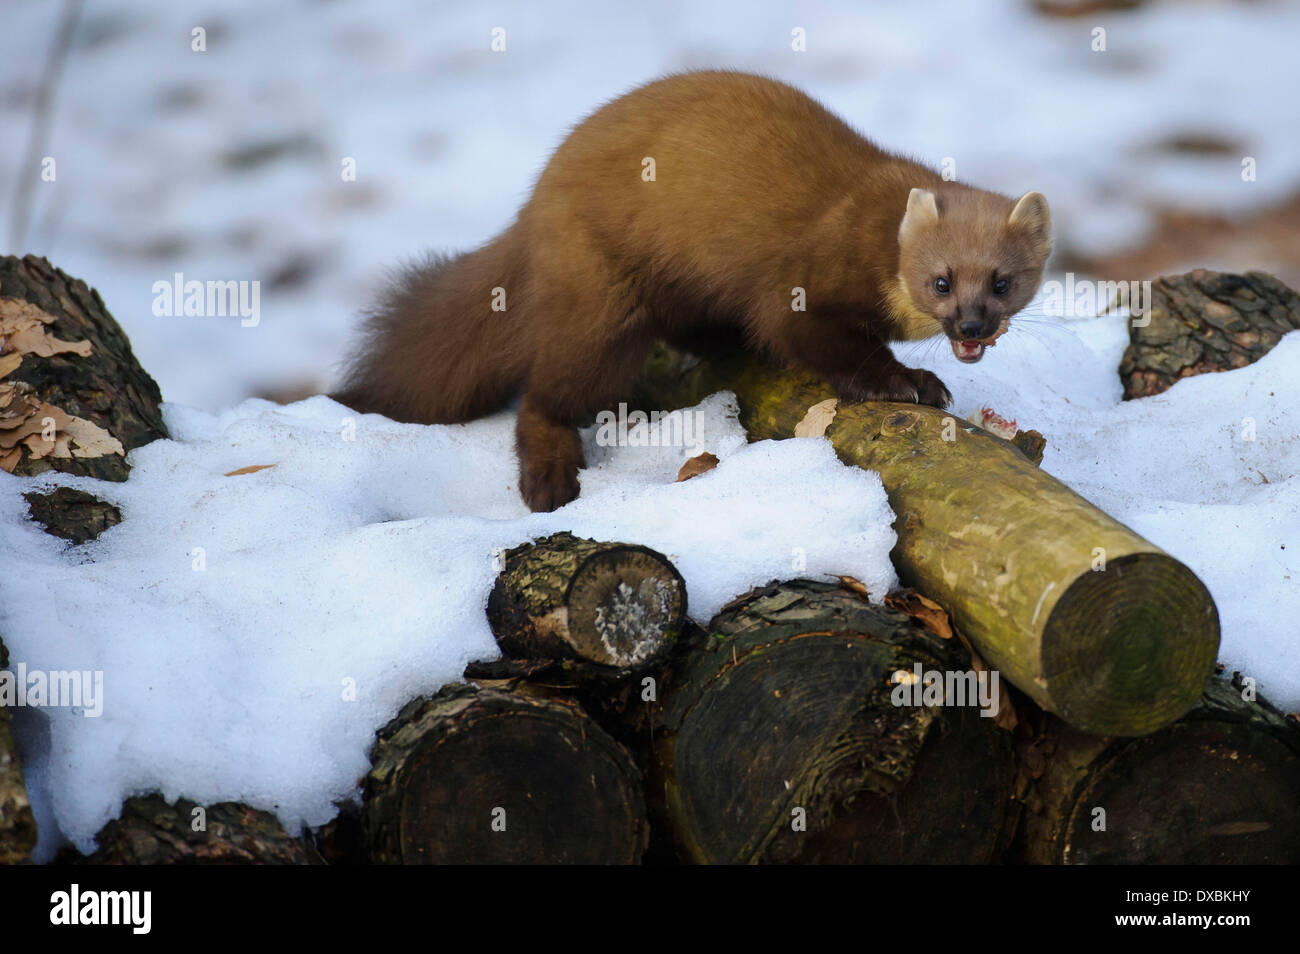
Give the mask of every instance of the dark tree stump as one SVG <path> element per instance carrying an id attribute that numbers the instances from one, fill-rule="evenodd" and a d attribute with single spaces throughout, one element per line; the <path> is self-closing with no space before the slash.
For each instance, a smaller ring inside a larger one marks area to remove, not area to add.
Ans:
<path id="1" fill-rule="evenodd" d="M 96 837 L 98 849 L 80 862 L 89 864 L 158 865 L 193 864 L 273 864 L 296 865 L 321 863 L 319 856 L 301 840 L 288 835 L 274 815 L 237 803 L 225 802 L 206 807 L 205 831 L 193 831 L 196 803 L 181 798 L 171 806 L 158 794 L 127 799 L 120 816 L 106 825 Z"/>
<path id="2" fill-rule="evenodd" d="M 29 505 L 29 513 L 33 520 L 41 524 L 47 533 L 70 541 L 78 546 L 98 537 L 101 532 L 121 522 L 121 513 L 117 507 L 89 493 L 61 486 L 49 494 L 31 492 L 24 495 Z"/>
<path id="3" fill-rule="evenodd" d="M 1260 359 L 1287 333 L 1300 327 L 1300 295 L 1272 276 L 1258 271 L 1242 275 L 1197 269 L 1182 275 L 1160 277 L 1153 282 L 1150 321 L 1143 327 L 1131 326 L 1130 341 L 1118 370 L 1124 385 L 1125 400 L 1162 393 L 1183 377 L 1244 367 Z"/>
<path id="4" fill-rule="evenodd" d="M 1089 736 L 1046 714 L 1039 735 L 1021 750 L 1023 772 L 1031 779 L 1016 856 L 1033 864 L 1300 864 L 1300 726 L 1264 701 L 1246 702 L 1229 681 L 1212 676 L 1198 705 L 1180 721 L 1145 738 L 1121 739 Z M 1104 809 L 1106 831 L 1093 831 L 1096 809 Z"/>
<path id="5" fill-rule="evenodd" d="M 649 791 L 658 816 L 672 830 L 681 858 L 698 863 L 985 863 L 996 859 L 1009 841 L 1015 815 L 1011 738 L 975 708 L 892 704 L 894 673 L 913 670 L 970 671 L 972 661 L 956 641 L 939 639 L 901 612 L 876 606 L 832 585 L 805 580 L 759 589 L 726 606 L 710 624 L 710 644 L 684 661 L 682 682 L 665 700 L 665 731 L 659 734 Z M 807 830 L 792 828 L 799 808 Z"/>
<path id="6" fill-rule="evenodd" d="M 25 863 L 30 860 L 30 854 L 37 841 L 37 828 L 30 805 L 21 766 L 11 728 L 12 715 L 7 707 L 0 706 L 0 865 Z M 8 670 L 9 663 L 7 650 L 0 640 L 0 670 Z"/>
<path id="7" fill-rule="evenodd" d="M 639 773 L 628 753 L 572 703 L 454 683 L 431 698 L 415 698 L 379 733 L 365 784 L 363 818 L 374 862 L 407 864 L 462 863 L 508 864 L 527 863 L 630 864 L 640 862 L 648 835 Z"/>
<path id="8" fill-rule="evenodd" d="M 636 668 L 657 660 L 682 630 L 687 600 L 683 578 L 667 558 L 645 547 L 580 539 L 566 532 L 512 548 L 505 555 L 505 565 L 490 595 L 487 608 L 488 619 L 499 646 L 507 656 L 528 659 L 574 658 L 620 668 Z"/>
<path id="9" fill-rule="evenodd" d="M 159 409 L 160 389 L 135 359 L 126 335 L 108 311 L 98 293 L 50 265 L 45 259 L 29 255 L 21 259 L 13 256 L 0 257 L 0 322 L 37 322 L 41 332 L 0 340 L 0 384 L 0 437 L 36 404 L 52 406 L 65 414 L 97 426 L 121 443 L 122 453 L 109 452 L 98 456 L 35 456 L 25 447 L 11 472 L 27 476 L 53 470 L 117 481 L 125 480 L 129 471 L 124 453 L 168 434 Z M 56 343 L 32 349 L 34 337 L 47 337 Z M 0 439 L 0 458 L 12 459 L 12 448 L 7 452 Z M 75 350 L 58 350 L 75 344 Z"/>

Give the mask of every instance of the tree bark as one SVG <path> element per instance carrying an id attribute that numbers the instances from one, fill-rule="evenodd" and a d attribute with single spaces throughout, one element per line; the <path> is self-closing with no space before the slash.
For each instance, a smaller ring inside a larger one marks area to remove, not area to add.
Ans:
<path id="1" fill-rule="evenodd" d="M 200 864 L 279 864 L 296 865 L 321 863 L 321 859 L 307 843 L 286 833 L 274 815 L 238 803 L 224 802 L 203 808 L 203 816 L 196 815 L 197 804 L 183 798 L 170 805 L 160 795 L 127 798 L 119 818 L 108 823 L 96 837 L 98 850 L 78 862 L 89 864 L 153 865 Z M 204 830 L 194 831 L 198 817 L 203 817 Z"/>
<path id="2" fill-rule="evenodd" d="M 508 550 L 503 568 L 490 595 L 486 612 L 497 642 L 507 656 L 526 659 L 580 659 L 617 668 L 640 668 L 662 656 L 670 642 L 680 634 L 686 611 L 686 591 L 681 575 L 667 558 L 645 547 L 580 539 L 564 532 Z"/>
<path id="3" fill-rule="evenodd" d="M 935 408 L 882 402 L 840 405 L 826 433 L 843 462 L 878 471 L 896 516 L 897 544 L 891 555 L 903 583 L 942 603 L 982 657 L 1036 702 L 1079 728 L 1096 734 L 1141 735 L 1171 723 L 1193 707 L 1216 660 L 1219 638 L 1218 613 L 1207 589 L 1189 569 L 1036 467 L 1013 444 Z M 788 438 L 811 407 L 834 396 L 826 385 L 804 373 L 778 370 L 751 356 L 736 356 L 707 363 L 662 347 L 648 362 L 641 400 L 654 407 L 686 407 L 721 389 L 731 389 L 740 401 L 741 421 L 751 440 Z"/>
<path id="4" fill-rule="evenodd" d="M 1278 343 L 1283 335 L 1300 328 L 1300 295 L 1272 276 L 1258 271 L 1240 275 L 1198 269 L 1181 275 L 1159 277 L 1152 284 L 1151 312 L 1145 325 L 1132 324 L 1129 343 L 1118 370 L 1124 385 L 1125 400 L 1161 393 L 1186 376 L 1241 368 L 1258 360 Z"/>
<path id="5" fill-rule="evenodd" d="M 1021 765 L 1030 786 L 1016 856 L 1033 864 L 1300 864 L 1300 726 L 1263 701 L 1247 702 L 1228 680 L 1212 676 L 1198 705 L 1180 721 L 1152 735 L 1136 739 L 1089 736 L 1047 715 L 1038 736 L 1021 748 Z"/>
<path id="6" fill-rule="evenodd" d="M 0 257 L 0 391 L 0 461 L 13 473 L 28 476 L 52 470 L 118 481 L 125 480 L 129 471 L 124 454 L 167 434 L 159 408 L 161 397 L 158 386 L 139 364 L 122 329 L 110 315 L 98 293 L 54 267 L 42 257 Z M 23 422 L 48 418 L 59 420 L 55 441 L 46 440 L 48 426 L 26 436 L 31 442 L 11 442 Z M 106 432 L 106 440 L 90 442 L 87 431 Z M 84 423 L 66 429 L 63 414 Z M 106 449 L 115 441 L 121 450 Z"/>
<path id="7" fill-rule="evenodd" d="M 649 789 L 655 813 L 672 832 L 681 858 L 696 863 L 982 863 L 996 859 L 1008 842 L 1015 818 L 1011 737 L 973 707 L 895 704 L 897 672 L 971 670 L 970 658 L 955 640 L 941 640 L 898 611 L 874 605 L 830 584 L 795 580 L 754 591 L 726 606 L 710 624 L 710 643 L 685 659 L 679 684 L 665 699 L 664 725 L 657 737 Z"/>
<path id="8" fill-rule="evenodd" d="M 12 715 L 7 707 L 0 706 L 0 864 L 18 864 L 28 862 L 37 840 L 37 828 L 30 805 L 21 766 L 12 732 Z M 9 663 L 7 650 L 0 640 L 0 670 L 8 670 Z"/>
<path id="9" fill-rule="evenodd" d="M 69 540 L 75 545 L 83 544 L 98 537 L 103 531 L 121 522 L 121 513 L 117 507 L 86 492 L 66 487 L 60 487 L 50 493 L 29 492 L 23 496 L 28 501 L 30 517 L 42 526 L 48 534 Z"/>
<path id="10" fill-rule="evenodd" d="M 378 736 L 364 790 L 364 822 L 374 862 L 410 864 L 457 863 L 538 863 L 629 864 L 639 862 L 645 849 L 647 832 L 640 775 L 628 754 L 574 704 L 454 683 L 431 698 L 415 698 Z"/>

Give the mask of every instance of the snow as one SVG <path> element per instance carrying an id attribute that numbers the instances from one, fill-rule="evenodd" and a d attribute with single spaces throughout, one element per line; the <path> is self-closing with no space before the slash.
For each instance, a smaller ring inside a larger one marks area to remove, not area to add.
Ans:
<path id="1" fill-rule="evenodd" d="M 771 579 L 846 573 L 860 578 L 877 600 L 898 583 L 888 553 L 895 540 L 889 506 L 877 475 L 842 466 L 824 439 L 746 444 L 730 394 L 700 404 L 699 447 L 651 447 L 651 429 L 641 426 L 623 447 L 597 446 L 595 427 L 584 431 L 587 459 L 581 498 L 558 513 L 530 515 L 517 494 L 511 412 L 461 426 L 421 427 L 353 413 L 323 396 L 285 407 L 254 399 L 216 415 L 171 404 L 164 411 L 173 438 L 133 451 L 131 479 L 121 485 L 67 477 L 29 481 L 0 473 L 1 631 L 14 659 L 31 669 L 103 672 L 103 714 L 90 719 L 70 708 L 16 709 L 28 781 L 41 830 L 40 858 L 49 858 L 62 833 L 84 851 L 129 794 L 154 790 L 208 804 L 229 799 L 276 811 L 288 829 L 325 823 L 366 772 L 374 734 L 408 699 L 459 679 L 468 660 L 498 658 L 484 613 L 499 550 L 563 528 L 589 538 L 645 544 L 670 556 L 686 581 L 691 615 L 706 622 L 727 600 Z M 89 489 L 120 506 L 125 520 L 88 545 L 71 549 L 27 520 L 23 493 L 33 483 Z M 716 470 L 676 484 L 679 466 L 702 447 L 722 459 Z M 236 477 L 226 472 L 261 463 L 276 466 Z"/>

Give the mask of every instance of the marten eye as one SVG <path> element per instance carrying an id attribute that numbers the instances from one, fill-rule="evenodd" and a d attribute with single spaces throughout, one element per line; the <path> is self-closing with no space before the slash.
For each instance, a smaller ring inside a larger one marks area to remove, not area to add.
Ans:
<path id="1" fill-rule="evenodd" d="M 1004 278 L 999 278 L 994 281 L 992 286 L 994 294 L 999 295 L 1005 295 L 1009 289 L 1009 280 Z"/>
<path id="2" fill-rule="evenodd" d="M 939 277 L 934 280 L 934 290 L 940 295 L 948 295 L 950 291 L 950 284 L 946 278 Z"/>

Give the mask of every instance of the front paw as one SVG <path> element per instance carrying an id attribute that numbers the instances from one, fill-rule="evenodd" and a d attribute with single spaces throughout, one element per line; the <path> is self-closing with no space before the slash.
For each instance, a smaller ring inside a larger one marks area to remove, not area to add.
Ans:
<path id="1" fill-rule="evenodd" d="M 906 403 L 918 403 L 942 409 L 951 403 L 952 397 L 947 388 L 935 374 L 922 369 L 912 369 L 900 366 L 897 370 L 890 372 L 878 383 L 845 386 L 838 382 L 836 388 L 843 400 L 853 403 L 868 400 L 892 401 Z"/>

